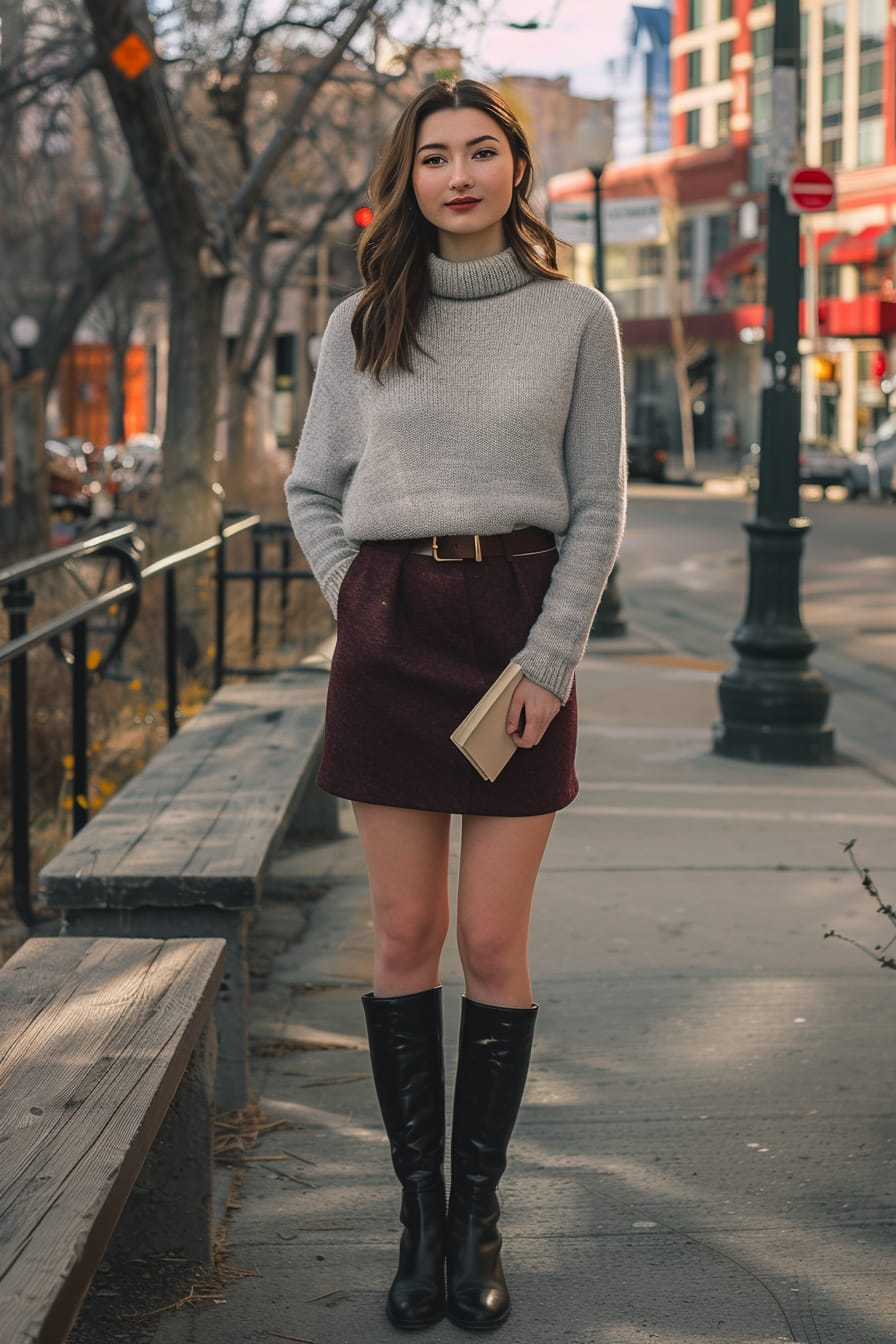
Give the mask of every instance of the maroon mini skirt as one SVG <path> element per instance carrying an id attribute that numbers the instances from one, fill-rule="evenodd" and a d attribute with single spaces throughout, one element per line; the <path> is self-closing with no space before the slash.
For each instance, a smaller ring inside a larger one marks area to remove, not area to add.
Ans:
<path id="1" fill-rule="evenodd" d="M 451 742 L 449 736 L 514 655 L 521 650 L 540 611 L 558 551 L 445 563 L 412 551 L 406 542 L 365 542 L 343 580 L 338 597 L 337 636 L 328 689 L 324 747 L 317 781 L 326 792 L 348 800 L 449 813 L 512 816 L 540 815 L 565 808 L 579 792 L 575 768 L 577 714 L 575 688 L 537 746 L 518 750 L 495 782 L 484 781 Z"/>

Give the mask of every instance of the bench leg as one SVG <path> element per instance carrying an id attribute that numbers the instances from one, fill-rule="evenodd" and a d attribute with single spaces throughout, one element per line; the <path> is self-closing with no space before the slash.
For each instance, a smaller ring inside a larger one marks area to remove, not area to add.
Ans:
<path id="1" fill-rule="evenodd" d="M 130 910 L 104 908 L 63 910 L 62 934 L 77 936 L 145 937 L 150 938 L 221 937 L 227 940 L 225 967 L 215 1006 L 215 1020 L 218 1032 L 216 1100 L 219 1112 L 240 1109 L 249 1102 L 248 1043 L 248 968 L 247 947 L 250 910 L 227 910 L 212 906 L 190 907 L 143 907 Z"/>
<path id="2" fill-rule="evenodd" d="M 216 1031 L 209 1025 L 204 1030 L 111 1239 L 107 1253 L 108 1260 L 130 1260 L 156 1254 L 173 1253 L 188 1260 L 210 1263 L 214 1236 L 212 1200 Z"/>
<path id="3" fill-rule="evenodd" d="M 322 790 L 315 779 L 311 779 L 304 791 L 296 812 L 291 822 L 287 834 L 291 839 L 300 840 L 307 836 L 335 839 L 339 836 L 338 810 L 339 806 L 338 799 Z"/>

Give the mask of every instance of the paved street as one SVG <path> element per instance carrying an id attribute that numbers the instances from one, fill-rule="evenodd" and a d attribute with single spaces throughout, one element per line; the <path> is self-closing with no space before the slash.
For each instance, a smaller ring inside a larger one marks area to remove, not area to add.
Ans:
<path id="1" fill-rule="evenodd" d="M 802 620 L 820 646 L 811 663 L 825 675 L 833 691 L 831 717 L 842 752 L 859 751 L 890 779 L 896 778 L 896 507 L 860 501 L 836 503 L 805 498 L 802 509 L 813 525 L 804 549 Z M 728 665 L 735 660 L 729 637 L 744 613 L 747 584 L 747 537 L 740 524 L 754 515 L 755 501 L 690 489 L 634 485 L 621 562 L 621 585 L 628 619 L 636 626 L 645 626 L 675 647 Z"/>
<path id="2" fill-rule="evenodd" d="M 542 1006 L 530 1081 L 503 1190 L 507 1270 L 516 1305 L 500 1337 L 507 1344 L 773 1344 L 885 1344 L 893 1338 L 894 1131 L 890 1034 L 896 978 L 846 944 L 822 938 L 827 925 L 872 944 L 887 930 L 848 865 L 839 843 L 855 836 L 885 895 L 896 886 L 892 785 L 858 762 L 814 770 L 753 765 L 714 757 L 708 752 L 719 660 L 690 651 L 713 631 L 678 618 L 676 651 L 669 618 L 658 636 L 644 628 L 587 656 L 579 674 L 581 797 L 557 819 L 537 892 L 532 944 L 537 999 Z M 358 995 L 369 986 L 371 937 L 361 853 L 345 808 L 343 840 L 281 854 L 254 937 L 253 1075 L 264 1115 L 295 1127 L 268 1134 L 250 1165 L 229 1223 L 229 1259 L 254 1274 L 227 1286 L 219 1302 L 161 1316 L 156 1344 L 256 1344 L 281 1337 L 323 1344 L 380 1344 L 397 1339 L 381 1311 L 394 1263 L 398 1202 L 369 1076 Z M 699 611 L 718 623 L 736 580 L 691 589 L 679 578 L 689 537 L 695 553 L 713 552 L 727 517 L 736 529 L 739 505 L 689 502 L 680 543 L 668 522 L 675 500 L 635 498 L 625 566 L 627 602 L 641 621 L 654 594 L 708 594 Z M 450 1077 L 461 983 L 453 949 L 444 963 Z M 437 1344 L 461 1337 L 447 1322 L 426 1333 Z M 649 598 L 639 576 L 651 565 L 658 573 Z"/>

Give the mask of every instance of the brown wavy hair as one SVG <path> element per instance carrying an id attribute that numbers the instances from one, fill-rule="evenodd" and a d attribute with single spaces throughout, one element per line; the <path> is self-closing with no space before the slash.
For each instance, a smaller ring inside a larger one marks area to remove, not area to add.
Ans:
<path id="1" fill-rule="evenodd" d="M 437 250 L 437 231 L 420 212 L 412 185 L 412 173 L 419 126 L 433 112 L 464 107 L 480 110 L 492 118 L 508 138 L 516 171 L 523 164 L 523 171 L 503 223 L 507 243 L 522 266 L 534 276 L 565 279 L 556 267 L 556 241 L 552 232 L 536 215 L 527 201 L 533 184 L 532 155 L 524 130 L 510 107 L 493 89 L 474 80 L 436 81 L 416 96 L 404 110 L 384 146 L 368 187 L 374 217 L 359 243 L 358 262 L 364 288 L 350 326 L 356 349 L 356 369 L 379 376 L 385 371 L 411 368 L 412 349 L 423 352 L 418 340 L 419 325 L 430 293 L 428 254 Z"/>

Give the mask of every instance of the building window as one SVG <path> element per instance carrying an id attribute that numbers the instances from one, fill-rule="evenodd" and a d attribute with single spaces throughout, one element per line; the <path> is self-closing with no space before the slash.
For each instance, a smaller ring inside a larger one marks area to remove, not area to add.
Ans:
<path id="1" fill-rule="evenodd" d="M 693 250 L 693 222 L 689 220 L 684 220 L 679 223 L 677 244 L 678 260 L 678 275 L 679 281 L 686 281 L 691 278 L 693 266 L 692 256 Z"/>
<path id="2" fill-rule="evenodd" d="M 719 0 L 719 19 L 722 20 L 732 17 L 733 13 L 733 0 Z"/>
<path id="3" fill-rule="evenodd" d="M 883 86 L 883 59 L 876 59 L 860 66 L 859 77 L 859 91 L 860 95 L 881 93 Z"/>
<path id="4" fill-rule="evenodd" d="M 717 257 L 729 249 L 730 243 L 730 220 L 728 215 L 718 215 L 709 217 L 709 243 L 710 263 L 714 262 Z"/>
<path id="5" fill-rule="evenodd" d="M 758 62 L 773 55 L 773 26 L 767 26 L 753 31 L 752 38 L 752 49 L 754 61 Z"/>
<path id="6" fill-rule="evenodd" d="M 718 76 L 719 80 L 724 80 L 729 78 L 731 73 L 731 63 L 733 48 L 733 40 L 720 42 L 718 53 Z"/>
<path id="7" fill-rule="evenodd" d="M 703 23 L 703 0 L 689 0 L 688 7 L 688 27 L 693 30 L 701 27 Z"/>
<path id="8" fill-rule="evenodd" d="M 700 145 L 700 109 L 693 109 L 685 113 L 685 143 L 689 145 Z"/>
<path id="9" fill-rule="evenodd" d="M 806 125 L 808 98 L 808 44 L 809 31 L 808 16 L 805 11 L 801 9 L 800 18 L 800 68 L 799 79 L 800 101 L 800 143 L 804 145 L 806 137 Z"/>
<path id="10" fill-rule="evenodd" d="M 888 12 L 888 0 L 859 0 L 859 19 L 860 47 L 863 51 L 868 47 L 879 47 L 884 45 L 886 36 Z"/>
<path id="11" fill-rule="evenodd" d="M 664 261 L 665 247 L 653 244 L 640 247 L 640 276 L 662 276 L 664 268 Z"/>
<path id="12" fill-rule="evenodd" d="M 767 186 L 768 178 L 768 145 L 754 141 L 750 149 L 749 182 L 751 190 L 756 191 L 762 190 Z"/>
<path id="13" fill-rule="evenodd" d="M 882 163 L 884 159 L 885 136 L 883 115 L 871 118 L 862 118 L 858 124 L 857 159 L 858 166 L 865 166 Z"/>
<path id="14" fill-rule="evenodd" d="M 841 51 L 844 37 L 846 21 L 846 3 L 840 2 L 826 5 L 823 10 L 823 39 L 826 51 L 833 44 L 839 44 Z"/>
<path id="15" fill-rule="evenodd" d="M 884 162 L 885 154 L 885 134 L 882 102 L 884 59 L 884 45 L 886 38 L 888 7 L 886 0 L 860 0 L 859 7 L 859 95 L 857 147 L 857 165 L 861 167 Z"/>
<path id="16" fill-rule="evenodd" d="M 698 49 L 687 54 L 687 87 L 692 88 L 700 86 L 702 82 L 702 50 Z"/>
<path id="17" fill-rule="evenodd" d="M 841 2 L 825 5 L 823 12 L 822 122 L 822 164 L 832 167 L 842 162 L 842 116 L 844 81 L 844 37 L 846 18 L 846 4 Z"/>
<path id="18" fill-rule="evenodd" d="M 717 137 L 719 142 L 727 140 L 730 135 L 730 120 L 732 104 L 729 99 L 718 104 L 717 115 Z"/>
<path id="19" fill-rule="evenodd" d="M 822 74 L 822 102 L 825 107 L 832 106 L 839 109 L 843 99 L 843 70 L 841 68 Z"/>
<path id="20" fill-rule="evenodd" d="M 822 145 L 822 164 L 825 166 L 835 166 L 839 165 L 842 159 L 842 137 L 838 135 L 823 140 Z"/>

